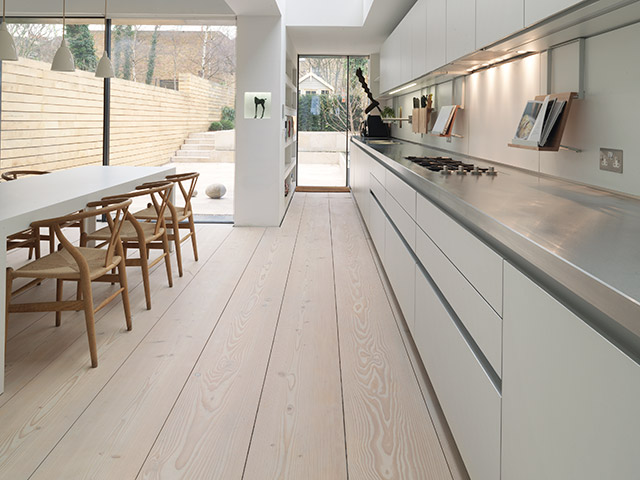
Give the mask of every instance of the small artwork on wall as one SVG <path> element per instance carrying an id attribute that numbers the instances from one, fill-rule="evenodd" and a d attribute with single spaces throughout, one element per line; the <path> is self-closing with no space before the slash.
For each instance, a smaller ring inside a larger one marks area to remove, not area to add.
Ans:
<path id="1" fill-rule="evenodd" d="M 244 97 L 244 119 L 271 119 L 271 92 L 245 92 Z"/>

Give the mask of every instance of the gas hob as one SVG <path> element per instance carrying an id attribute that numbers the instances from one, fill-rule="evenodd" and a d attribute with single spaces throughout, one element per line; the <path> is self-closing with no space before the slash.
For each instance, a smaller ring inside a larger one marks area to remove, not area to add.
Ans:
<path id="1" fill-rule="evenodd" d="M 426 168 L 431 171 L 438 172 L 445 175 L 454 173 L 460 175 L 465 175 L 469 173 L 472 175 L 484 175 L 495 176 L 497 173 L 494 167 L 479 167 L 471 163 L 465 163 L 459 160 L 454 160 L 449 157 L 424 157 L 408 156 L 404 158 Z"/>

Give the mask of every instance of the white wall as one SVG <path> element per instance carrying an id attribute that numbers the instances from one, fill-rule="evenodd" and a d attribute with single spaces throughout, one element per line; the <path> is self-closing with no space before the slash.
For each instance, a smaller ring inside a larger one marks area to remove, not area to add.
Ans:
<path id="1" fill-rule="evenodd" d="M 483 71 L 466 77 L 465 109 L 458 114 L 454 131 L 465 138 L 452 138 L 450 144 L 443 138 L 426 135 L 412 134 L 410 126 L 393 127 L 393 136 L 462 153 L 633 195 L 640 195 L 640 147 L 637 114 L 640 110 L 640 62 L 634 61 L 640 48 L 640 25 L 636 24 L 587 39 L 585 45 L 585 99 L 574 101 L 562 143 L 581 149 L 581 154 L 569 151 L 551 152 L 538 152 L 506 147 L 513 135 L 527 100 L 546 92 L 546 55 L 533 55 L 522 60 Z M 552 85 L 555 92 L 578 90 L 577 49 L 574 44 L 554 51 Z M 615 148 L 624 150 L 624 173 L 620 174 L 599 170 L 599 147 Z M 437 107 L 461 101 L 460 88 L 454 90 L 450 82 L 427 90 L 435 94 Z M 411 114 L 412 98 L 417 92 L 394 98 L 394 108 L 401 105 L 405 116 Z M 428 93 L 424 88 L 419 94 Z"/>
<path id="2" fill-rule="evenodd" d="M 236 158 L 235 174 L 234 221 L 237 226 L 258 225 L 278 225 L 280 221 L 280 192 L 282 188 L 281 165 L 283 160 L 282 115 L 285 64 L 284 60 L 286 41 L 282 17 L 276 16 L 238 16 L 237 21 L 236 55 L 237 61 L 236 86 Z M 271 92 L 271 119 L 244 119 L 244 92 Z"/>

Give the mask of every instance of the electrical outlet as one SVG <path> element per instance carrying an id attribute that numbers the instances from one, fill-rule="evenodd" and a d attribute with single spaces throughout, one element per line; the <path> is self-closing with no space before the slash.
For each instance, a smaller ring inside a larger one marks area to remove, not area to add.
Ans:
<path id="1" fill-rule="evenodd" d="M 623 151 L 621 150 L 605 148 L 600 148 L 600 155 L 599 164 L 600 170 L 604 170 L 619 173 L 623 173 Z"/>

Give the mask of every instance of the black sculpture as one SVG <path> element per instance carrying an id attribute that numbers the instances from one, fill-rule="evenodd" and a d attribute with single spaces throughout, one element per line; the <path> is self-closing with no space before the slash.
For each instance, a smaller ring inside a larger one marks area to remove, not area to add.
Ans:
<path id="1" fill-rule="evenodd" d="M 254 97 L 255 109 L 254 119 L 255 118 L 257 118 L 258 106 L 259 104 L 262 108 L 262 112 L 260 117 L 261 119 L 264 117 L 265 109 L 265 103 L 267 99 L 266 98 L 262 98 Z"/>
<path id="2" fill-rule="evenodd" d="M 358 68 L 356 71 L 356 75 L 369 99 L 371 100 L 371 104 L 365 109 L 365 114 L 369 114 L 373 109 L 378 108 L 378 109 L 382 115 L 382 111 L 379 106 L 379 102 L 373 98 L 373 96 L 369 88 L 363 75 L 362 69 Z"/>

